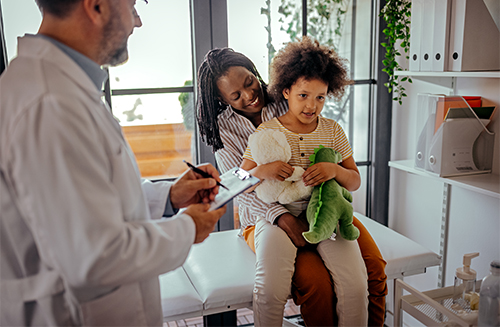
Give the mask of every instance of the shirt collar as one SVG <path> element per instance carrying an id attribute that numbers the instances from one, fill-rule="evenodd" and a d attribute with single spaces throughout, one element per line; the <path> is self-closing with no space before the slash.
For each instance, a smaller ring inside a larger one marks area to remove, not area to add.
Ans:
<path id="1" fill-rule="evenodd" d="M 51 42 L 72 59 L 89 77 L 98 90 L 101 91 L 104 81 L 108 78 L 108 74 L 96 63 L 89 58 L 79 52 L 56 40 L 48 36 L 40 34 L 34 35 L 27 35 L 45 39 Z"/>

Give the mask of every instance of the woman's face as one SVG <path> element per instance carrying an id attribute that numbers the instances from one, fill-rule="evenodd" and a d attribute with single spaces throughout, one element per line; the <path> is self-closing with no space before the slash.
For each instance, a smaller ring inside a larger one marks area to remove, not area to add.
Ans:
<path id="1" fill-rule="evenodd" d="M 259 80 L 247 68 L 240 66 L 233 66 L 228 69 L 225 75 L 221 76 L 217 81 L 217 85 L 221 98 L 221 102 L 230 105 L 235 109 L 247 113 L 257 113 L 261 111 L 265 104 L 263 91 Z"/>

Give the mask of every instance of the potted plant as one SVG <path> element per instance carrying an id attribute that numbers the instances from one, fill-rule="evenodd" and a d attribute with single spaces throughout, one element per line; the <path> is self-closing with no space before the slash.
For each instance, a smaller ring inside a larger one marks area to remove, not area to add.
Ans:
<path id="1" fill-rule="evenodd" d="M 393 92 L 393 100 L 398 102 L 401 106 L 403 97 L 406 97 L 405 89 L 401 83 L 407 81 L 412 83 L 412 79 L 406 76 L 400 79 L 393 72 L 397 70 L 403 70 L 398 61 L 398 57 L 402 55 L 399 49 L 404 50 L 406 60 L 409 60 L 410 36 L 411 0 L 388 0 L 379 15 L 387 22 L 387 27 L 382 31 L 386 36 L 386 42 L 381 42 L 381 45 L 386 49 L 385 58 L 383 61 L 385 68 L 381 69 L 389 75 L 389 80 L 385 85 L 388 89 L 388 93 Z"/>

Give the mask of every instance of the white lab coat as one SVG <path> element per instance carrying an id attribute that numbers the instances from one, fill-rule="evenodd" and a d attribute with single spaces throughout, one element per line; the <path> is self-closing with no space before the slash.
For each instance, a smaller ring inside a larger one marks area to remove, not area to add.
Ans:
<path id="1" fill-rule="evenodd" d="M 19 54 L 0 78 L 0 235 L 1 245 L 0 268 L 0 325 L 131 325 L 135 326 L 162 325 L 162 319 L 158 275 L 179 267 L 185 260 L 195 237 L 195 224 L 188 215 L 182 214 L 170 219 L 160 219 L 165 207 L 170 184 L 141 181 L 134 157 L 117 123 L 101 99 L 101 94 L 84 71 L 70 58 L 46 39 L 25 37 L 19 41 Z"/>

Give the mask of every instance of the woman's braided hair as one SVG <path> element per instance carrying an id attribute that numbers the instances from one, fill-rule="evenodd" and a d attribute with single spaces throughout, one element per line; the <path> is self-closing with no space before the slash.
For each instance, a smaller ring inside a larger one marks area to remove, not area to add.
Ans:
<path id="1" fill-rule="evenodd" d="M 218 48 L 209 51 L 205 56 L 204 60 L 199 68 L 198 75 L 197 121 L 202 139 L 208 146 L 212 146 L 213 152 L 223 148 L 224 146 L 221 140 L 220 135 L 218 121 L 218 116 L 227 108 L 226 104 L 222 103 L 217 85 L 218 78 L 226 75 L 229 68 L 235 66 L 240 66 L 247 69 L 257 77 L 263 89 L 266 103 L 267 103 L 267 86 L 261 77 L 252 61 L 244 55 L 235 51 L 230 48 Z"/>

